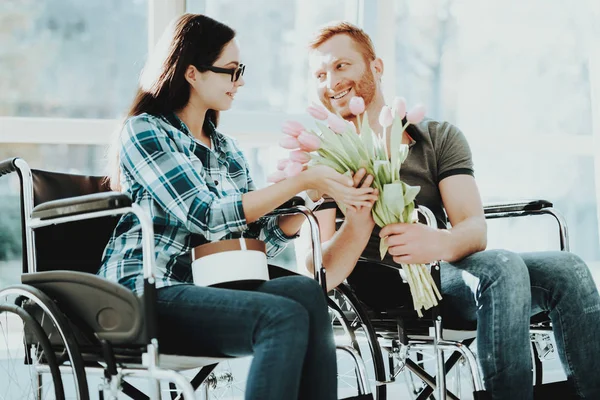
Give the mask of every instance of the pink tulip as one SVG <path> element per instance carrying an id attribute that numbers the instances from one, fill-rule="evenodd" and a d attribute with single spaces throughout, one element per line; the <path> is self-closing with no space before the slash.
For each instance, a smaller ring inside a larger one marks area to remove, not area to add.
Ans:
<path id="1" fill-rule="evenodd" d="M 309 154 L 303 151 L 299 150 L 295 150 L 295 151 L 290 152 L 288 161 L 297 162 L 304 164 L 305 163 L 309 162 L 311 158 Z"/>
<path id="2" fill-rule="evenodd" d="M 303 167 L 301 163 L 295 162 L 290 162 L 283 171 L 286 177 L 292 177 L 297 175 L 301 173 L 303 169 Z"/>
<path id="3" fill-rule="evenodd" d="M 316 135 L 310 134 L 306 132 L 302 132 L 297 139 L 299 143 L 302 150 L 309 152 L 318 150 L 321 146 L 321 141 Z"/>
<path id="4" fill-rule="evenodd" d="M 319 105 L 313 103 L 312 105 L 307 108 L 307 112 L 314 118 L 322 121 L 326 120 L 329 114 L 329 112 L 323 106 Z"/>
<path id="5" fill-rule="evenodd" d="M 304 127 L 301 123 L 294 121 L 286 121 L 283 126 L 282 129 L 283 133 L 284 133 L 293 137 L 297 137 L 305 128 Z"/>
<path id="6" fill-rule="evenodd" d="M 300 143 L 298 139 L 294 137 L 288 136 L 284 136 L 279 142 L 280 146 L 286 149 L 297 149 L 300 147 Z"/>
<path id="7" fill-rule="evenodd" d="M 405 98 L 401 97 L 396 97 L 394 100 L 393 106 L 393 110 L 394 116 L 398 116 L 403 119 L 406 113 L 406 102 Z"/>
<path id="8" fill-rule="evenodd" d="M 285 179 L 286 177 L 284 172 L 280 170 L 278 170 L 267 177 L 268 182 L 276 183 L 281 181 Z"/>
<path id="9" fill-rule="evenodd" d="M 327 119 L 328 124 L 331 130 L 338 134 L 342 133 L 347 129 L 347 125 L 345 121 L 336 115 L 334 114 L 330 114 Z"/>
<path id="10" fill-rule="evenodd" d="M 363 98 L 358 96 L 355 96 L 350 99 L 349 104 L 349 108 L 352 114 L 357 115 L 358 115 L 362 114 L 365 110 L 365 103 Z"/>
<path id="11" fill-rule="evenodd" d="M 277 169 L 280 170 L 284 170 L 287 165 L 289 164 L 290 160 L 291 159 L 279 159 L 277 163 Z"/>
<path id="12" fill-rule="evenodd" d="M 426 110 L 424 106 L 422 104 L 418 104 L 409 111 L 406 116 L 408 122 L 412 124 L 416 124 L 422 121 L 425 115 Z"/>
<path id="13" fill-rule="evenodd" d="M 393 118 L 391 110 L 389 106 L 383 106 L 380 113 L 379 118 L 379 122 L 383 128 L 387 128 L 388 127 L 392 124 L 393 120 Z"/>

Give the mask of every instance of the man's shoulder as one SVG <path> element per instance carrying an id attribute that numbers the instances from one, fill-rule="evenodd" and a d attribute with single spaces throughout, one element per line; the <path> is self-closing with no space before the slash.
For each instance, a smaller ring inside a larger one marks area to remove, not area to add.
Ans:
<path id="1" fill-rule="evenodd" d="M 456 132 L 461 132 L 458 128 L 449 122 L 444 120 L 438 120 L 426 118 L 415 126 L 418 128 L 420 134 L 434 141 L 438 140 L 446 135 L 450 135 Z"/>
<path id="2" fill-rule="evenodd" d="M 417 133 L 418 137 L 414 139 L 418 140 L 421 139 L 430 144 L 436 148 L 440 146 L 445 142 L 449 140 L 452 141 L 462 136 L 462 131 L 450 122 L 443 120 L 438 120 L 427 118 L 423 120 L 423 121 L 416 125 Z"/>

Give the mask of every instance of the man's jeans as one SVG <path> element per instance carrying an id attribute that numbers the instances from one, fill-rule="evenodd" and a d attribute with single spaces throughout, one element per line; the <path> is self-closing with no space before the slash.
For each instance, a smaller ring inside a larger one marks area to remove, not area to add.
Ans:
<path id="1" fill-rule="evenodd" d="M 315 280 L 302 276 L 285 276 L 261 284 L 256 291 L 246 291 L 200 287 L 189 284 L 158 289 L 159 346 L 162 353 L 209 356 L 239 356 L 254 355 L 247 382 L 245 398 L 259 400 L 303 399 L 332 400 L 337 398 L 337 379 L 335 345 L 325 297 L 321 288 Z"/>
<path id="2" fill-rule="evenodd" d="M 589 399 L 600 399 L 600 300 L 596 286 L 588 268 L 580 258 L 568 252 L 546 252 L 517 254 L 501 250 L 492 250 L 473 254 L 457 263 L 442 263 L 441 273 L 443 300 L 465 319 L 477 321 L 477 351 L 484 377 L 485 388 L 492 393 L 494 399 L 532 399 L 532 365 L 528 327 L 530 316 L 543 311 L 549 312 L 558 349 L 558 353 L 569 381 L 573 384 L 579 396 Z"/>

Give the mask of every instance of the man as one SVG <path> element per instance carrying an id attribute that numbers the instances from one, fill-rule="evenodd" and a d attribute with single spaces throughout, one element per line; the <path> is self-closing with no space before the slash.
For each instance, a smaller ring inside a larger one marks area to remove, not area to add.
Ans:
<path id="1" fill-rule="evenodd" d="M 322 231 L 324 257 L 330 289 L 348 278 L 359 296 L 372 304 L 397 302 L 398 296 L 393 295 L 401 283 L 398 273 L 389 268 L 372 266 L 354 268 L 359 257 L 378 260 L 379 237 L 386 237 L 389 248 L 385 261 L 389 263 L 426 263 L 441 260 L 442 293 L 447 304 L 464 319 L 477 321 L 478 354 L 486 388 L 495 399 L 532 399 L 532 364 L 529 339 L 529 317 L 543 311 L 549 312 L 557 342 L 558 352 L 569 381 L 579 396 L 591 399 L 600 399 L 600 342 L 594 337 L 600 330 L 600 297 L 587 266 L 579 257 L 566 252 L 547 252 L 519 254 L 498 250 L 486 251 L 486 224 L 479 192 L 474 176 L 471 154 L 467 141 L 459 129 L 446 122 L 427 120 L 405 132 L 402 141 L 410 146 L 409 156 L 402 167 L 402 177 L 408 184 L 422 186 L 416 202 L 430 208 L 435 214 L 441 229 L 434 229 L 421 224 L 392 224 L 380 230 L 375 225 L 368 206 L 348 211 L 343 225 L 336 231 L 334 209 L 317 212 Z M 339 23 L 322 28 L 311 43 L 310 62 L 320 100 L 326 108 L 352 121 L 354 117 L 349 110 L 349 100 L 354 96 L 361 96 L 365 101 L 371 127 L 377 132 L 382 130 L 377 118 L 384 103 L 381 84 L 384 68 L 382 60 L 376 57 L 371 39 L 359 28 L 348 23 Z M 355 186 L 364 178 L 364 170 L 355 174 Z M 452 227 L 447 230 L 445 211 Z"/>

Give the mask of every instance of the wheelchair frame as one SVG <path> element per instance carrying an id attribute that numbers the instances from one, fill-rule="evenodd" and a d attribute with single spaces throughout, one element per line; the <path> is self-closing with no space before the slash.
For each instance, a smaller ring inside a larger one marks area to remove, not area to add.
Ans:
<path id="1" fill-rule="evenodd" d="M 368 343 L 371 351 L 380 351 L 384 348 L 389 349 L 390 364 L 389 365 L 391 378 L 376 382 L 377 387 L 395 382 L 395 377 L 406 367 L 421 379 L 426 385 L 418 395 L 416 399 L 425 399 L 435 391 L 437 399 L 458 398 L 446 389 L 446 373 L 463 357 L 470 369 L 475 399 L 488 398 L 489 394 L 485 390 L 475 355 L 469 348 L 475 337 L 474 331 L 464 331 L 467 335 L 459 340 L 445 340 L 442 325 L 442 318 L 439 305 L 433 308 L 432 313 L 433 326 L 428 337 L 423 336 L 411 338 L 404 330 L 403 322 L 396 318 L 396 330 L 376 329 L 368 318 L 367 313 L 348 284 L 342 283 L 336 290 L 346 297 L 358 314 L 362 315 L 361 322 L 367 332 L 367 341 L 372 342 L 374 337 L 377 343 Z M 484 209 L 485 219 L 508 218 L 541 215 L 551 215 L 557 223 L 561 251 L 569 251 L 569 240 L 567 224 L 561 213 L 554 209 L 552 203 L 544 200 L 534 200 L 532 201 L 485 205 Z M 534 386 L 542 385 L 542 366 L 540 358 L 542 351 L 553 351 L 548 347 L 543 348 L 539 342 L 544 340 L 537 332 L 546 333 L 552 329 L 547 319 L 532 323 L 531 336 L 535 375 Z M 434 350 L 436 377 L 431 376 L 408 356 L 409 349 L 422 350 Z M 418 211 L 425 219 L 427 225 L 437 228 L 436 218 L 428 208 L 419 205 Z M 440 286 L 440 262 L 435 262 L 430 265 L 433 278 L 437 285 Z M 444 358 L 445 350 L 454 352 L 445 363 Z M 393 358 L 398 357 L 400 367 L 396 369 Z M 386 393 L 382 392 L 381 398 L 386 398 Z M 346 331 L 349 327 L 343 327 Z"/>
<path id="2" fill-rule="evenodd" d="M 104 217 L 133 213 L 140 221 L 142 236 L 144 291 L 142 298 L 147 342 L 141 358 L 142 363 L 133 367 L 118 365 L 110 343 L 104 340 L 100 341 L 103 352 L 102 358 L 106 367 L 85 365 L 76 340 L 69 327 L 69 322 L 53 301 L 41 291 L 30 285 L 15 285 L 0 290 L 0 295 L 12 294 L 24 296 L 33 301 L 52 318 L 61 335 L 67 349 L 74 375 L 78 399 L 84 400 L 89 398 L 86 374 L 102 374 L 106 379 L 101 396 L 107 388 L 113 393 L 121 389 L 126 395 L 147 397 L 136 388 L 124 381 L 125 376 L 150 378 L 150 398 L 160 398 L 160 381 L 166 381 L 178 387 L 185 399 L 193 399 L 195 390 L 202 384 L 218 363 L 229 358 L 185 357 L 198 362 L 193 367 L 177 369 L 202 368 L 191 382 L 175 370 L 161 367 L 157 329 L 155 305 L 156 300 L 153 228 L 152 222 L 142 208 L 131 201 L 123 201 L 123 194 L 107 191 L 100 202 L 95 203 L 94 195 L 86 195 L 73 198 L 49 201 L 34 207 L 34 195 L 32 171 L 22 158 L 13 158 L 0 162 L 0 176 L 17 171 L 21 186 L 21 212 L 24 242 L 24 254 L 23 273 L 35 274 L 37 270 L 35 248 L 35 229 L 47 226 Z M 318 221 L 310 210 L 302 205 L 274 210 L 266 216 L 301 214 L 309 221 L 315 269 L 314 277 L 326 293 L 326 271 L 323 266 Z M 359 384 L 359 395 L 370 394 L 363 360 L 354 348 L 347 346 L 337 346 L 337 350 L 349 354 L 354 361 Z M 38 365 L 36 369 L 39 384 L 41 374 L 52 370 L 53 365 Z M 60 365 L 61 373 L 72 372 Z M 21 307 L 20 312 L 28 313 Z M 106 208 L 106 199 L 110 205 Z M 43 205 L 43 212 L 38 208 Z M 59 211 L 55 216 L 52 211 Z"/>

